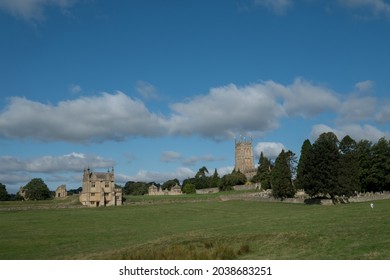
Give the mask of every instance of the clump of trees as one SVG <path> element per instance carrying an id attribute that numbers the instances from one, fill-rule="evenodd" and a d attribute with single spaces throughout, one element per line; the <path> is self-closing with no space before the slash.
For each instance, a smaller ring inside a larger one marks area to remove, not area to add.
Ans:
<path id="1" fill-rule="evenodd" d="M 296 186 L 304 190 L 310 197 L 329 196 L 333 199 L 342 196 L 349 197 L 358 192 L 373 192 L 390 191 L 390 143 L 384 138 L 379 139 L 374 145 L 371 141 L 364 140 L 357 142 L 347 135 L 340 142 L 334 132 L 322 133 L 317 140 L 311 145 L 310 140 L 305 140 L 302 146 L 300 158 L 297 171 Z"/>
<path id="2" fill-rule="evenodd" d="M 21 189 L 16 196 L 20 199 L 29 200 L 44 200 L 49 199 L 53 197 L 53 192 L 50 191 L 48 187 L 45 183 L 41 178 L 34 178 L 28 183 L 23 187 Z"/>

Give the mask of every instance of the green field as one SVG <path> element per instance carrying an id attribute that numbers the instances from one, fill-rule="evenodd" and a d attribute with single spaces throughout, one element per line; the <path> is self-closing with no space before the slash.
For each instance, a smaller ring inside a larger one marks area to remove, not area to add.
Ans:
<path id="1" fill-rule="evenodd" d="M 76 203 L 70 198 L 64 201 L 24 202 L 0 202 L 0 259 L 243 259 L 390 259 L 390 200 L 376 201 L 374 210 L 370 208 L 368 202 L 329 206 L 236 200 L 221 202 L 217 195 L 195 196 L 180 197 L 128 197 L 126 206 L 99 208 L 60 208 Z"/>

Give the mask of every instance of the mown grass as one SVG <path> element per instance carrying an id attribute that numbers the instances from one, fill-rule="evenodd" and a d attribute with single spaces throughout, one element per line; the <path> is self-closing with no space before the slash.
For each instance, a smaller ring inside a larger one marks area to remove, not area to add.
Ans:
<path id="1" fill-rule="evenodd" d="M 0 243 L 0 259 L 390 259 L 390 200 L 376 201 L 374 210 L 370 208 L 368 203 L 357 203 L 329 206 L 250 201 L 233 201 L 221 202 L 211 196 L 209 201 L 184 201 L 179 199 L 170 203 L 132 204 L 121 207 L 93 208 L 56 208 L 38 209 L 33 207 L 26 210 L 19 210 L 15 204 L 11 210 L 6 210 L 4 204 L 0 203 Z"/>

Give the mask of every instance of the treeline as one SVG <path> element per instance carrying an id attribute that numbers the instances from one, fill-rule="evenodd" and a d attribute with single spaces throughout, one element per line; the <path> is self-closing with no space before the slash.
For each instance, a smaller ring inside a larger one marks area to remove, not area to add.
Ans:
<path id="1" fill-rule="evenodd" d="M 312 197 L 324 195 L 328 195 L 332 198 L 339 196 L 351 196 L 358 192 L 377 192 L 390 191 L 390 142 L 383 138 L 380 139 L 375 143 L 365 140 L 357 142 L 347 135 L 340 142 L 334 133 L 329 132 L 321 134 L 317 140 L 312 144 L 307 140 L 303 143 L 297 171 L 296 186 L 302 189 Z"/>
<path id="2" fill-rule="evenodd" d="M 356 141 L 347 135 L 340 142 L 334 132 L 322 133 L 312 145 L 309 140 L 305 140 L 302 146 L 300 158 L 298 164 L 295 155 L 292 151 L 282 151 L 273 163 L 261 153 L 257 173 L 251 181 L 261 183 L 262 189 L 272 189 L 273 196 L 277 198 L 284 198 L 293 197 L 298 189 L 302 189 L 311 197 L 329 197 L 333 199 L 340 197 L 349 197 L 361 192 L 375 192 L 390 191 L 390 142 L 383 138 L 374 143 L 367 140 Z"/>

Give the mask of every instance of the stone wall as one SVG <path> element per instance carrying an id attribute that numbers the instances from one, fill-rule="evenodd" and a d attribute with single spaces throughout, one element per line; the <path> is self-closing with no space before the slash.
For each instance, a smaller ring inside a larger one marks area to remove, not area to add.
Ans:
<path id="1" fill-rule="evenodd" d="M 196 189 L 196 194 L 202 194 L 217 193 L 219 192 L 219 188 L 206 188 L 204 189 Z"/>

